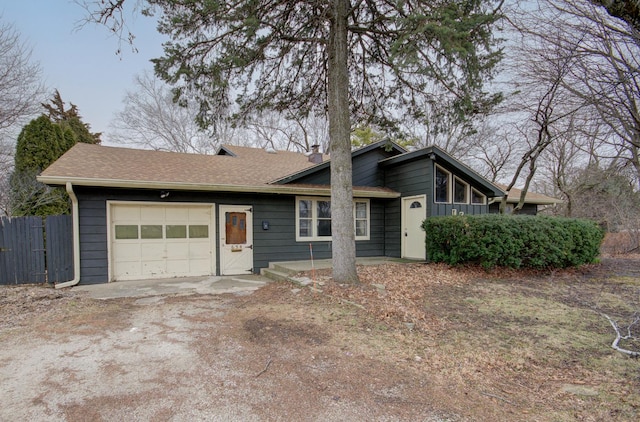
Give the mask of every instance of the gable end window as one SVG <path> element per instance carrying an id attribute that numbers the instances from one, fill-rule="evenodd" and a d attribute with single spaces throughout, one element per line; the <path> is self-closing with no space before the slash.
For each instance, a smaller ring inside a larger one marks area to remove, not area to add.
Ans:
<path id="1" fill-rule="evenodd" d="M 450 179 L 451 173 L 436 165 L 435 170 L 435 202 L 440 203 L 450 203 Z"/>
<path id="2" fill-rule="evenodd" d="M 482 205 L 486 204 L 486 196 L 481 193 L 475 189 L 473 187 L 471 190 L 471 203 L 477 205 Z"/>
<path id="3" fill-rule="evenodd" d="M 331 223 L 331 201 L 326 198 L 318 197 L 296 197 L 296 241 L 330 241 L 332 232 Z M 355 235 L 355 240 L 369 240 L 370 236 L 370 201 L 367 199 L 354 199 L 353 208 Z"/>
<path id="4" fill-rule="evenodd" d="M 454 203 L 461 204 L 466 204 L 469 202 L 468 199 L 469 185 L 457 177 L 454 177 Z"/>

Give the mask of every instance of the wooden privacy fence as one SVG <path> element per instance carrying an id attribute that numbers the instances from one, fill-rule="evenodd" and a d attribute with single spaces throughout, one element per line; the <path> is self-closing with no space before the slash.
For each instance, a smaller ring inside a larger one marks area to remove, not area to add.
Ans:
<path id="1" fill-rule="evenodd" d="M 73 279 L 73 259 L 72 218 L 68 215 L 41 217 L 0 217 L 0 283 L 5 285 L 37 283 L 53 283 L 67 281 Z"/>

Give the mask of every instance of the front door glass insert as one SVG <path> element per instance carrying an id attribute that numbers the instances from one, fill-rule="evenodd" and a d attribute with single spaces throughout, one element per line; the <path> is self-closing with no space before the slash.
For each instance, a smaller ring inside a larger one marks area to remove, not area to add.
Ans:
<path id="1" fill-rule="evenodd" d="M 226 236 L 225 240 L 226 244 L 246 244 L 247 235 L 246 218 L 246 213 L 242 212 L 225 212 L 225 222 Z"/>

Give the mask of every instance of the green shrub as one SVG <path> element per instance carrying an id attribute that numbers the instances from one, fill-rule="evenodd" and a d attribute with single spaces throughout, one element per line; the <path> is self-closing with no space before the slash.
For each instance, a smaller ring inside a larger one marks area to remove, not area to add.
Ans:
<path id="1" fill-rule="evenodd" d="M 499 266 L 515 268 L 562 268 L 594 262 L 598 256 L 600 244 L 604 236 L 602 229 L 594 222 L 586 220 L 539 216 L 509 216 L 494 214 L 487 215 L 434 217 L 425 220 L 422 226 L 426 233 L 426 247 L 428 260 L 435 262 L 444 262 L 452 265 L 464 263 L 476 263 L 488 268 Z"/>

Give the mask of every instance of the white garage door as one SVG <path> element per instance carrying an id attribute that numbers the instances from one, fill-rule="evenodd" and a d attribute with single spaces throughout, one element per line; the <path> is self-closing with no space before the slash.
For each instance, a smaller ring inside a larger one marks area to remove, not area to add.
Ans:
<path id="1" fill-rule="evenodd" d="M 214 225 L 214 209 L 212 204 L 203 205 L 183 204 L 175 205 L 112 203 L 110 207 L 110 259 L 111 280 L 128 280 L 150 278 L 163 278 L 187 276 L 198 276 L 215 274 Z"/>

